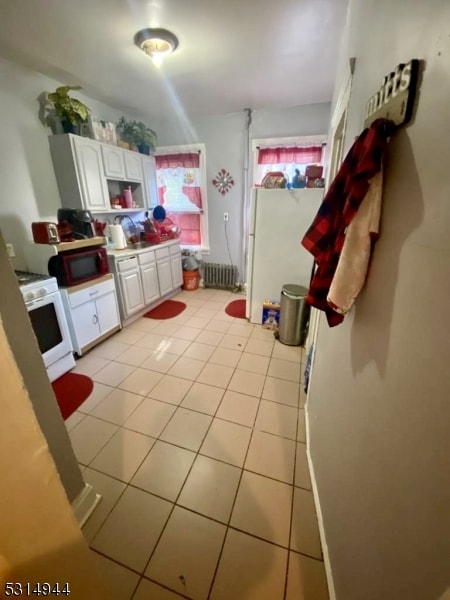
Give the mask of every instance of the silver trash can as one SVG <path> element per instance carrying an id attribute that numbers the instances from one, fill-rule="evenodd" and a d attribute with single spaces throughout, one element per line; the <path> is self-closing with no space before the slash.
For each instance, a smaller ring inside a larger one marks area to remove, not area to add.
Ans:
<path id="1" fill-rule="evenodd" d="M 281 343 L 288 345 L 296 346 L 301 345 L 304 341 L 304 335 L 305 323 L 308 312 L 308 306 L 306 302 L 306 297 L 308 293 L 308 289 L 302 286 L 294 284 L 285 284 L 282 288 L 280 306 L 280 312 L 278 338 Z"/>

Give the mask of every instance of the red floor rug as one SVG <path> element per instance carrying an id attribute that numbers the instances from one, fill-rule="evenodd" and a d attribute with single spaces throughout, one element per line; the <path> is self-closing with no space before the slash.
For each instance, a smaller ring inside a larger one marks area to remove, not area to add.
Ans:
<path id="1" fill-rule="evenodd" d="M 67 373 L 51 383 L 64 421 L 70 417 L 77 409 L 89 396 L 93 389 L 93 381 L 88 377 L 80 374 L 72 373 Z"/>
<path id="2" fill-rule="evenodd" d="M 142 316 L 153 319 L 167 319 L 172 318 L 180 314 L 186 308 L 186 304 L 182 302 L 171 300 L 167 300 L 155 308 L 148 312 Z"/>
<path id="3" fill-rule="evenodd" d="M 246 319 L 245 311 L 246 313 L 246 299 L 238 299 L 240 300 L 235 300 L 229 303 L 225 309 L 225 313 L 232 317 Z"/>

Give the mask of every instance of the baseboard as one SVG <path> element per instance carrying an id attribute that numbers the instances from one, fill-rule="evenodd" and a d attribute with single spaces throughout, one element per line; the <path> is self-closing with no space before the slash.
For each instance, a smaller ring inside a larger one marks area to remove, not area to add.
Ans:
<path id="1" fill-rule="evenodd" d="M 324 565 L 328 584 L 330 600 L 336 600 L 336 597 L 332 572 L 328 549 L 323 522 L 323 518 L 321 508 L 315 475 L 310 453 L 310 438 L 308 412 L 308 402 L 305 403 L 305 414 L 306 432 L 307 446 L 306 450 L 314 500 L 318 523 L 320 539 L 321 541 Z"/>
<path id="2" fill-rule="evenodd" d="M 76 519 L 80 527 L 81 528 L 85 523 L 102 499 L 101 495 L 96 493 L 91 485 L 86 482 L 84 488 L 72 503 L 72 508 Z"/>

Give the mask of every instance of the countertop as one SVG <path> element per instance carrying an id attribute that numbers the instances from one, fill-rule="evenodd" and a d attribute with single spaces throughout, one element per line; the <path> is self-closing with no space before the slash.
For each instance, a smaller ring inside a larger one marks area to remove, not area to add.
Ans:
<path id="1" fill-rule="evenodd" d="M 107 255 L 113 257 L 117 259 L 123 258 L 147 252 L 150 250 L 156 250 L 162 248 L 168 247 L 176 244 L 179 245 L 180 243 L 178 239 L 173 239 L 157 244 L 151 245 L 141 248 L 128 248 L 120 250 L 114 249 L 113 245 L 107 247 Z"/>

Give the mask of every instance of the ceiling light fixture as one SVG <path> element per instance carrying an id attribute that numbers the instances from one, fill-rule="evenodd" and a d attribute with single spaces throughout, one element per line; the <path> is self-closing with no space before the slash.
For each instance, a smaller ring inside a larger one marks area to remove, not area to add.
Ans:
<path id="1" fill-rule="evenodd" d="M 164 56 L 171 54 L 178 47 L 178 40 L 176 36 L 168 30 L 160 28 L 146 28 L 136 33 L 134 37 L 134 43 L 150 57 L 156 66 L 160 65 Z"/>

